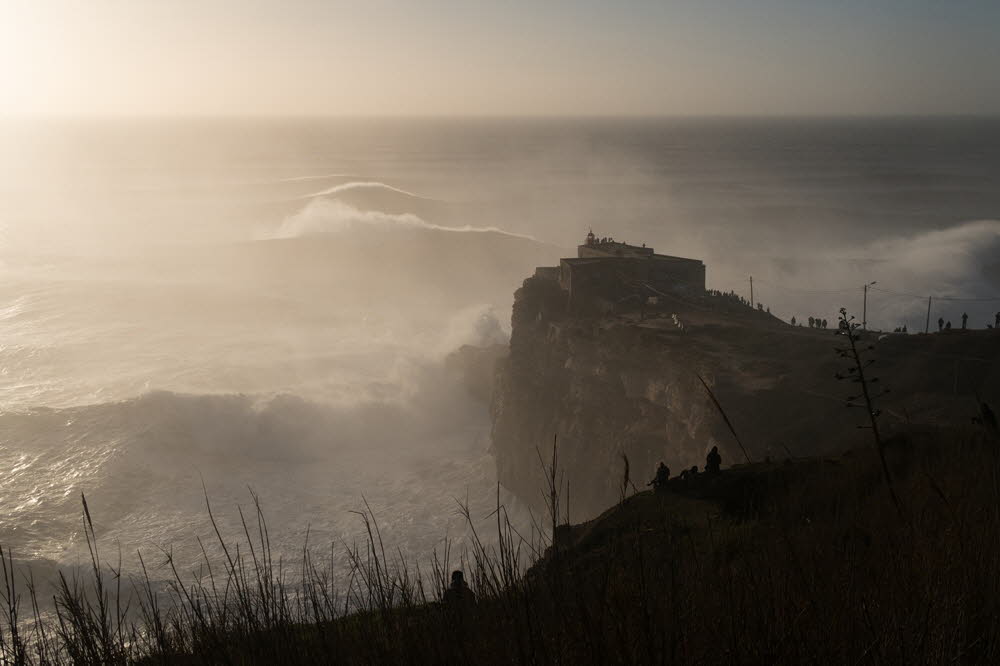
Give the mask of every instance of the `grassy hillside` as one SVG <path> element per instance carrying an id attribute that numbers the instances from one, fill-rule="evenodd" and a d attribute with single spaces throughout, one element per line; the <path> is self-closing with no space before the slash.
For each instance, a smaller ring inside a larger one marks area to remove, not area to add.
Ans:
<path id="1" fill-rule="evenodd" d="M 3 648 L 9 660 L 43 661 L 177 663 L 484 663 L 719 664 L 996 663 L 1000 656 L 1000 441 L 991 429 L 971 425 L 966 428 L 914 429 L 888 440 L 886 450 L 900 506 L 891 501 L 874 446 L 835 457 L 785 460 L 726 468 L 719 476 L 671 482 L 667 493 L 634 492 L 588 524 L 558 527 L 556 544 L 535 555 L 498 513 L 500 548 L 475 548 L 466 567 L 480 600 L 473 604 L 442 604 L 437 599 L 447 573 L 434 566 L 422 571 L 382 552 L 375 523 L 370 542 L 353 551 L 356 578 L 350 589 L 334 590 L 306 557 L 307 585 L 295 585 L 266 554 L 266 536 L 252 530 L 231 568 L 198 587 L 178 581 L 169 594 L 158 595 L 140 582 L 132 596 L 138 620 L 118 621 L 114 604 L 101 611 L 101 592 L 91 579 L 69 584 L 59 598 L 61 619 L 43 635 L 26 624 L 16 644 L 6 626 Z M 104 593 L 115 585 L 113 573 L 102 564 Z"/>

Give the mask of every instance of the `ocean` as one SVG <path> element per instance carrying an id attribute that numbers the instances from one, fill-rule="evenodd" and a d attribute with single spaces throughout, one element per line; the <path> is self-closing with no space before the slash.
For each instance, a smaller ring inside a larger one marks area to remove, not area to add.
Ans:
<path id="1" fill-rule="evenodd" d="M 930 295 L 932 316 L 985 328 L 1000 306 L 1000 119 L 862 119 L 544 120 L 155 119 L 7 121 L 0 125 L 0 527 L 0 541 L 18 560 L 48 568 L 85 562 L 80 495 L 85 492 L 103 549 L 120 550 L 130 571 L 138 549 L 165 574 L 162 554 L 170 551 L 183 570 L 196 570 L 202 554 L 197 539 L 211 539 L 206 494 L 226 536 L 241 532 L 237 510 L 259 495 L 278 553 L 295 561 L 305 541 L 336 554 L 363 529 L 354 511 L 369 503 L 389 544 L 418 561 L 468 536 L 458 501 L 486 523 L 498 495 L 489 442 L 489 412 L 447 368 L 446 357 L 462 345 L 503 342 L 514 291 L 535 268 L 572 253 L 588 231 L 706 261 L 709 287 L 748 295 L 752 274 L 756 299 L 780 316 L 835 318 L 839 306 L 861 311 L 864 284 L 874 282 L 867 303 L 869 327 L 923 329 Z M 530 521 L 515 499 L 501 495 L 520 521 Z"/>

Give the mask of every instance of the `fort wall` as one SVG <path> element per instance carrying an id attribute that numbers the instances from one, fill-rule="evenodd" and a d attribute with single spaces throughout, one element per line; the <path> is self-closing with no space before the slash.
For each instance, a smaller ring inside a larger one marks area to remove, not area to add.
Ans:
<path id="1" fill-rule="evenodd" d="M 588 234 L 587 243 L 578 247 L 578 257 L 561 259 L 559 267 L 538 267 L 535 272 L 536 277 L 557 281 L 560 288 L 567 294 L 567 305 L 577 312 L 589 312 L 604 314 L 632 306 L 641 306 L 649 299 L 665 294 L 700 293 L 706 289 L 706 270 L 703 262 L 695 259 L 656 254 L 653 248 L 636 246 L 596 238 Z"/>

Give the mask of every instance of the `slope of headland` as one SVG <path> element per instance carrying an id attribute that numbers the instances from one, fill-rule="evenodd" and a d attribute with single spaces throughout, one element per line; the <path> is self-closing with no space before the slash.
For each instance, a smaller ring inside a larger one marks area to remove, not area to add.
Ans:
<path id="1" fill-rule="evenodd" d="M 672 481 L 665 492 L 630 495 L 589 522 L 559 529 L 556 546 L 525 576 L 533 604 L 548 621 L 541 633 L 551 632 L 557 659 L 587 663 L 855 664 L 860 663 L 994 663 L 998 657 L 997 583 L 994 578 L 1000 555 L 991 545 L 998 533 L 995 474 L 1000 440 L 995 429 L 970 426 L 941 428 L 914 426 L 886 440 L 885 451 L 898 504 L 893 503 L 873 445 L 832 456 L 738 465 L 714 475 Z"/>
<path id="2" fill-rule="evenodd" d="M 972 425 L 952 428 L 914 427 L 885 441 L 885 450 L 897 503 L 893 501 L 873 446 L 834 456 L 735 465 L 717 474 L 671 481 L 662 492 L 629 493 L 592 521 L 557 528 L 555 541 L 524 572 L 514 563 L 530 550 L 498 515 L 499 548 L 474 547 L 466 569 L 479 600 L 431 602 L 443 573 L 435 568 L 433 579 L 420 581 L 418 572 L 381 560 L 376 540 L 359 564 L 359 601 L 366 610 L 330 621 L 300 623 L 293 603 L 278 604 L 249 586 L 246 611 L 238 605 L 231 625 L 191 615 L 192 639 L 145 663 L 654 664 L 798 664 L 995 663 L 1000 656 L 1000 552 L 994 547 L 1000 529 L 996 477 L 1000 451 L 996 430 Z M 322 608 L 323 598 L 310 588 L 305 600 Z M 280 610 L 257 616 L 270 602 Z"/>
<path id="3" fill-rule="evenodd" d="M 827 330 L 790 325 L 730 295 L 701 291 L 658 293 L 655 308 L 617 307 L 614 312 L 595 313 L 574 309 L 559 281 L 539 273 L 527 279 L 515 295 L 509 356 L 498 363 L 492 401 L 494 450 L 500 483 L 530 503 L 538 504 L 542 476 L 537 450 L 547 451 L 557 436 L 561 471 L 571 490 L 573 518 L 590 517 L 618 498 L 628 457 L 632 484 L 645 484 L 658 461 L 664 460 L 676 475 L 681 469 L 704 464 L 706 451 L 717 444 L 725 464 L 841 452 L 864 440 L 865 412 L 846 408 L 846 399 L 857 392 L 857 385 L 834 379 L 848 365 L 834 350 L 841 345 L 832 316 Z M 879 400 L 882 427 L 888 435 L 908 427 L 966 424 L 978 413 L 980 400 L 995 404 L 1000 396 L 1000 330 L 952 331 L 927 335 L 886 334 L 859 331 L 866 354 L 876 361 L 869 373 L 891 391 Z M 702 383 L 702 379 L 715 395 L 746 449 L 740 448 Z"/>

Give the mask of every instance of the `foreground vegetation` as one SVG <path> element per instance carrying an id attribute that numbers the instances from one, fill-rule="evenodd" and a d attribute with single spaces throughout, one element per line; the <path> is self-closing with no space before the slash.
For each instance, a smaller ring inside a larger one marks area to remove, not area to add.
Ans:
<path id="1" fill-rule="evenodd" d="M 315 565 L 306 547 L 295 574 L 271 557 L 266 527 L 258 507 L 240 544 L 225 544 L 225 567 L 192 584 L 180 572 L 165 590 L 145 578 L 126 580 L 93 549 L 93 528 L 83 503 L 94 565 L 88 576 L 60 577 L 52 618 L 40 610 L 34 581 L 4 552 L 2 663 L 380 663 L 734 663 L 997 663 L 1000 653 L 1000 444 L 992 430 L 971 426 L 967 429 L 913 430 L 883 443 L 899 504 L 889 494 L 879 453 L 868 448 L 833 459 L 787 460 L 734 467 L 717 476 L 671 482 L 667 493 L 635 493 L 590 523 L 556 528 L 556 543 L 544 552 L 516 534 L 500 506 L 495 516 L 498 546 L 484 546 L 476 535 L 466 563 L 479 603 L 447 606 L 439 601 L 447 577 L 445 552 L 423 571 L 385 553 L 371 511 L 361 516 L 368 531 L 368 542 L 348 550 L 353 568 L 350 583 L 338 590 L 330 572 Z"/>

